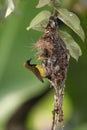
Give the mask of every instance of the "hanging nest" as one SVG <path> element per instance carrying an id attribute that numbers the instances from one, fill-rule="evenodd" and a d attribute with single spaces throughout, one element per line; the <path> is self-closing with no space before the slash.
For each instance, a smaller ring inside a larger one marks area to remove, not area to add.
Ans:
<path id="1" fill-rule="evenodd" d="M 38 41 L 35 45 L 38 51 L 42 52 L 38 59 L 40 59 L 43 67 L 46 73 L 46 76 L 49 80 L 50 84 L 54 87 L 55 91 L 55 101 L 53 113 L 53 121 L 52 130 L 53 130 L 56 123 L 58 122 L 62 122 L 63 120 L 63 113 L 62 108 L 64 93 L 65 79 L 66 81 L 67 70 L 69 63 L 69 55 L 68 51 L 64 42 L 61 38 L 60 35 L 59 30 L 57 13 L 55 12 L 49 19 L 49 21 L 44 33 L 44 34 Z"/>

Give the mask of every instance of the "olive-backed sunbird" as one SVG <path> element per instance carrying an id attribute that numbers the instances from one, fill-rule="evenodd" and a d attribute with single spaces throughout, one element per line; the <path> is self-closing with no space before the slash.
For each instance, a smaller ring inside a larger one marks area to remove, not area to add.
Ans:
<path id="1" fill-rule="evenodd" d="M 35 74 L 38 79 L 42 82 L 44 82 L 43 79 L 44 78 L 46 78 L 46 74 L 42 66 L 35 64 L 30 64 L 30 63 L 32 59 L 27 60 L 24 64 L 24 66 Z"/>

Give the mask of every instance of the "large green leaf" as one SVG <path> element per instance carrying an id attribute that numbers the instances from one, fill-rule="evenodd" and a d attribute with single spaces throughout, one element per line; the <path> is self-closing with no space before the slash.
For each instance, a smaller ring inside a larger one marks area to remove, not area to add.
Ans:
<path id="1" fill-rule="evenodd" d="M 37 6 L 35 7 L 40 8 L 44 6 L 49 4 L 51 0 L 39 0 L 39 2 Z"/>
<path id="2" fill-rule="evenodd" d="M 31 29 L 32 28 L 38 30 L 43 30 L 41 29 L 45 27 L 43 26 L 45 26 L 47 21 L 49 18 L 51 14 L 49 11 L 43 10 L 45 11 L 43 11 L 36 15 L 36 17 L 32 20 L 30 24 L 27 28 L 27 30 Z M 42 23 L 45 23 L 45 25 L 43 24 L 42 26 Z"/>
<path id="3" fill-rule="evenodd" d="M 38 31 L 42 31 L 42 33 L 45 29 L 47 25 L 48 21 L 48 19 L 44 19 L 46 20 L 41 21 L 41 23 L 36 25 L 37 26 L 35 26 L 31 28 Z"/>
<path id="4" fill-rule="evenodd" d="M 57 10 L 59 13 L 58 18 L 68 26 L 82 39 L 84 42 L 85 36 L 84 32 L 80 24 L 80 21 L 78 17 L 77 18 L 77 14 L 76 16 L 75 14 L 71 12 L 66 9 L 62 8 L 57 8 Z"/>
<path id="5" fill-rule="evenodd" d="M 60 34 L 63 40 L 66 45 L 67 49 L 68 49 L 71 56 L 78 61 L 79 56 L 83 55 L 82 54 L 81 50 L 79 46 L 76 42 L 72 37 L 71 35 L 66 32 L 62 31 L 60 31 Z"/>

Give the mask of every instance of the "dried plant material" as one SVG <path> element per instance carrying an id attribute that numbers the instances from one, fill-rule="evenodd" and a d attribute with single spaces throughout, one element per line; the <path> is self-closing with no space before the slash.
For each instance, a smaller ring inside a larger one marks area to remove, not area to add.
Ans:
<path id="1" fill-rule="evenodd" d="M 52 53 L 53 45 L 53 43 L 51 43 L 49 38 L 48 37 L 46 41 L 45 42 L 44 37 L 40 39 L 36 44 L 36 48 L 38 48 L 38 50 L 43 50 L 47 49 L 50 53 Z"/>
<path id="2" fill-rule="evenodd" d="M 65 44 L 61 38 L 59 33 L 58 20 L 56 11 L 54 15 L 49 18 L 49 21 L 44 34 L 36 44 L 37 49 L 38 51 L 42 51 L 42 54 L 38 57 L 42 57 L 41 59 L 43 68 L 44 68 L 50 83 L 54 88 L 55 90 L 55 97 L 54 110 L 52 111 L 53 115 L 53 117 L 52 130 L 54 130 L 57 125 L 58 122 L 62 122 L 63 120 L 63 112 L 62 107 L 64 94 L 65 82 L 67 73 L 67 69 L 69 64 L 69 55 Z"/>

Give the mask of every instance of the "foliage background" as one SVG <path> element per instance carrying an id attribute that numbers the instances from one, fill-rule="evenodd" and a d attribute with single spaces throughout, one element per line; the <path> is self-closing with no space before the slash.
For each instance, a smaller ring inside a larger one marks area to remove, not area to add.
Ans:
<path id="1" fill-rule="evenodd" d="M 5 10 L 6 12 L 5 5 L 4 1 L 0 1 L 0 130 L 27 130 L 25 129 L 38 130 L 49 129 L 51 124 L 51 120 L 52 116 L 51 113 L 53 106 L 53 89 L 48 87 L 50 86 L 47 81 L 43 84 L 30 72 L 23 67 L 23 63 L 30 57 L 34 57 L 33 62 L 39 62 L 35 60 L 36 56 L 34 45 L 35 43 L 42 34 L 42 33 L 34 30 L 26 31 L 26 27 L 30 24 L 29 23 L 40 10 L 45 9 L 49 9 L 47 6 L 41 9 L 37 9 L 34 7 L 38 4 L 38 0 L 32 0 L 32 2 L 29 0 L 20 0 L 16 8 L 15 12 L 10 15 L 6 18 L 4 18 Z M 70 60 L 70 64 L 66 84 L 64 103 L 65 130 L 87 130 L 87 100 L 86 102 L 87 96 L 87 46 L 86 41 L 87 43 L 87 37 L 84 43 L 71 31 L 62 25 L 62 27 L 69 31 L 77 42 L 78 42 L 82 49 L 83 55 L 80 57 L 78 62 L 72 59 Z M 85 32 L 86 38 L 87 36 L 87 1 L 69 0 L 71 1 L 66 0 L 63 4 L 68 8 L 76 13 L 79 17 L 81 21 L 81 24 Z"/>

